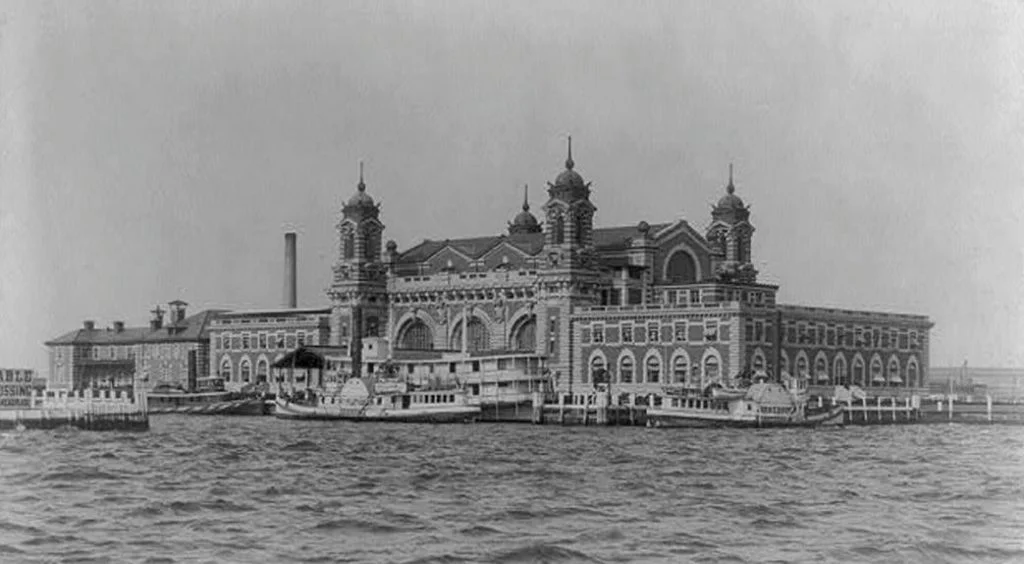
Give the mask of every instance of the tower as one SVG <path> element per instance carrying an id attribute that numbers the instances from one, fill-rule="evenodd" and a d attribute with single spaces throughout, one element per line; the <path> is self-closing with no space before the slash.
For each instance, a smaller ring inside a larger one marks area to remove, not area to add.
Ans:
<path id="1" fill-rule="evenodd" d="M 380 220 L 380 206 L 366 192 L 361 161 L 357 191 L 343 206 L 337 227 L 339 239 L 338 258 L 333 267 L 333 281 L 327 292 L 332 304 L 331 327 L 331 343 L 336 346 L 349 345 L 354 367 L 358 370 L 362 337 L 385 337 L 387 322 L 386 268 L 381 259 L 381 238 L 384 227 Z"/>
<path id="2" fill-rule="evenodd" d="M 713 254 L 712 258 L 714 275 L 720 281 L 729 282 L 756 283 L 757 272 L 752 263 L 751 245 L 754 229 L 749 221 L 750 213 L 749 209 L 735 193 L 736 189 L 733 180 L 733 169 L 730 163 L 728 183 L 725 194 L 712 209 L 712 221 L 708 228 L 706 237 L 712 248 Z"/>
<path id="3" fill-rule="evenodd" d="M 565 170 L 557 176 L 554 183 L 548 183 L 549 198 L 543 209 L 546 219 L 544 253 L 549 268 L 557 269 L 590 266 L 593 252 L 593 219 L 596 208 L 590 200 L 590 186 L 575 169 L 575 163 L 572 157 L 571 135 L 568 140 L 568 154 L 565 164 Z"/>
<path id="4" fill-rule="evenodd" d="M 509 235 L 515 236 L 521 234 L 540 233 L 543 229 L 536 218 L 530 211 L 528 195 L 528 186 L 524 186 L 524 196 L 522 210 L 508 226 Z"/>

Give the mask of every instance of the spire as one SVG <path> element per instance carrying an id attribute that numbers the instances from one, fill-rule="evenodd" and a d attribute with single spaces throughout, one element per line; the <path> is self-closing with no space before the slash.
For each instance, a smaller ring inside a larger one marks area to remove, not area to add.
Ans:
<path id="1" fill-rule="evenodd" d="M 574 167 L 574 162 L 572 158 L 572 140 L 571 135 L 568 138 L 568 155 L 566 160 L 565 165 L 568 170 L 572 170 Z"/>
<path id="2" fill-rule="evenodd" d="M 733 181 L 733 165 L 731 162 L 729 165 L 729 177 L 728 184 L 726 190 L 728 194 L 733 194 L 735 191 L 735 187 Z"/>
<path id="3" fill-rule="evenodd" d="M 528 184 L 524 184 L 524 197 L 522 209 L 524 211 L 529 211 L 528 194 Z"/>
<path id="4" fill-rule="evenodd" d="M 359 182 L 357 188 L 359 192 L 365 192 L 366 186 L 364 182 L 363 166 L 363 162 L 361 159 L 359 162 Z"/>

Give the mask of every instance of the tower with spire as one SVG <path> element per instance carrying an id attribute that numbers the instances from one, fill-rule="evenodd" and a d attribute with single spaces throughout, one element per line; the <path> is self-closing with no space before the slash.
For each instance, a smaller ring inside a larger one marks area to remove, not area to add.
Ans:
<path id="1" fill-rule="evenodd" d="M 706 237 L 712 249 L 712 266 L 715 278 L 724 282 L 756 283 L 757 272 L 752 263 L 751 246 L 754 228 L 749 221 L 750 214 L 749 207 L 745 205 L 740 197 L 735 194 L 736 190 L 733 178 L 733 166 L 730 162 L 728 182 L 725 189 L 726 193 L 711 210 L 712 221 L 708 228 Z"/>
<path id="2" fill-rule="evenodd" d="M 509 235 L 513 236 L 523 234 L 539 233 L 543 230 L 535 216 L 530 211 L 528 192 L 528 185 L 524 185 L 524 192 L 522 210 L 509 224 L 508 229 Z"/>
<path id="3" fill-rule="evenodd" d="M 384 336 L 387 322 L 387 286 L 386 269 L 382 259 L 382 234 L 384 226 L 380 219 L 380 207 L 366 191 L 362 161 L 359 164 L 359 179 L 356 193 L 343 205 L 337 226 L 338 238 L 338 257 L 333 267 L 333 280 L 326 292 L 332 303 L 331 330 L 332 344 L 336 346 L 350 345 L 354 359 L 361 348 L 360 338 Z"/>
<path id="4" fill-rule="evenodd" d="M 543 207 L 545 215 L 545 252 L 548 259 L 549 267 L 558 268 L 587 265 L 593 250 L 593 219 L 596 208 L 590 200 L 591 191 L 590 186 L 575 169 L 575 163 L 572 156 L 572 140 L 571 135 L 568 139 L 568 151 L 564 169 L 548 187 L 549 199 Z"/>

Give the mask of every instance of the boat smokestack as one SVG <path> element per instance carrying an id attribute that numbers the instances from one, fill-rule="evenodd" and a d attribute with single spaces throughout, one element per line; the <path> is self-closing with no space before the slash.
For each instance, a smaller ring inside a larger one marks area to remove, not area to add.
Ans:
<path id="1" fill-rule="evenodd" d="M 284 284 L 284 307 L 293 309 L 297 308 L 297 293 L 296 282 L 297 278 L 296 249 L 296 242 L 297 236 L 295 232 L 290 232 L 285 234 L 285 261 Z"/>

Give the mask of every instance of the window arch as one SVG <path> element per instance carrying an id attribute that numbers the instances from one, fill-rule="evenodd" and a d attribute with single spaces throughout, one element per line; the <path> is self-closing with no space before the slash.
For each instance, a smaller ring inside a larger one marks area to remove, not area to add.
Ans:
<path id="1" fill-rule="evenodd" d="M 802 350 L 797 356 L 796 363 L 796 376 L 801 379 L 810 379 L 808 360 Z"/>
<path id="2" fill-rule="evenodd" d="M 226 355 L 222 357 L 220 365 L 220 369 L 219 374 L 220 378 L 227 382 L 231 382 L 233 374 L 233 369 L 231 360 L 229 356 Z"/>
<path id="3" fill-rule="evenodd" d="M 433 349 L 433 335 L 428 325 L 422 319 L 415 319 L 408 324 L 403 331 L 399 343 L 400 348 L 404 349 L 419 350 L 426 350 Z"/>
<path id="4" fill-rule="evenodd" d="M 268 382 L 268 362 L 266 358 L 261 358 L 257 361 L 256 374 L 256 382 Z"/>
<path id="5" fill-rule="evenodd" d="M 595 351 L 591 358 L 589 368 L 589 382 L 595 384 L 604 382 L 606 367 L 606 360 L 600 351 Z M 587 379 L 583 381 L 586 383 Z"/>
<path id="6" fill-rule="evenodd" d="M 828 365 L 826 357 L 821 352 L 816 357 L 814 369 L 814 377 L 816 382 L 828 382 L 829 378 L 828 373 Z"/>
<path id="7" fill-rule="evenodd" d="M 860 386 L 866 386 L 865 364 L 863 358 L 858 354 L 854 359 L 852 367 L 852 376 L 854 384 Z"/>
<path id="8" fill-rule="evenodd" d="M 354 230 L 351 225 L 346 225 L 343 229 L 342 235 L 343 247 L 343 255 L 345 259 L 353 259 L 355 256 L 355 243 Z"/>
<path id="9" fill-rule="evenodd" d="M 759 348 L 754 351 L 752 358 L 751 364 L 751 368 L 756 372 L 761 372 L 766 370 L 766 359 L 765 355 L 762 350 Z"/>
<path id="10" fill-rule="evenodd" d="M 907 386 L 912 387 L 920 387 L 921 385 L 919 381 L 919 369 L 917 361 L 915 357 L 911 357 L 908 361 L 906 370 L 907 380 Z"/>
<path id="11" fill-rule="evenodd" d="M 703 378 L 705 382 L 710 382 L 718 379 L 720 376 L 721 365 L 720 360 L 716 354 L 706 354 L 702 364 L 703 366 Z"/>
<path id="12" fill-rule="evenodd" d="M 780 376 L 791 376 L 790 372 L 789 359 L 787 353 L 784 351 L 780 351 L 780 363 L 779 372 Z"/>
<path id="13" fill-rule="evenodd" d="M 619 361 L 619 373 L 618 381 L 621 383 L 632 383 L 634 378 L 635 363 L 631 355 L 623 355 Z"/>
<path id="14" fill-rule="evenodd" d="M 845 358 L 842 354 L 837 354 L 833 362 L 833 382 L 837 385 L 849 384 L 847 372 L 847 366 Z"/>
<path id="15" fill-rule="evenodd" d="M 512 331 L 512 342 L 514 350 L 521 351 L 531 351 L 536 349 L 536 315 L 530 315 L 517 322 Z"/>
<path id="16" fill-rule="evenodd" d="M 891 385 L 898 385 L 902 383 L 902 379 L 900 375 L 900 366 L 898 360 L 894 357 L 892 357 L 889 362 L 888 373 L 888 383 Z"/>
<path id="17" fill-rule="evenodd" d="M 565 220 L 561 212 L 555 212 L 551 220 L 552 240 L 554 244 L 563 244 L 565 241 Z"/>
<path id="18" fill-rule="evenodd" d="M 247 383 L 251 381 L 251 361 L 247 358 L 243 358 L 240 363 L 240 371 L 239 369 L 240 381 L 243 383 Z"/>
<path id="19" fill-rule="evenodd" d="M 881 360 L 877 355 L 871 359 L 870 373 L 871 375 L 870 386 L 885 384 L 885 378 L 883 372 L 883 365 Z"/>
<path id="20" fill-rule="evenodd" d="M 468 323 L 468 328 L 467 345 L 468 351 L 485 351 L 490 349 L 489 332 L 484 322 L 479 317 L 471 317 Z M 463 321 L 456 326 L 452 336 L 451 348 L 456 349 L 461 349 L 462 345 L 462 333 L 465 322 Z"/>
<path id="21" fill-rule="evenodd" d="M 666 268 L 665 277 L 667 282 L 671 284 L 682 284 L 698 282 L 698 269 L 696 261 L 691 253 L 685 250 L 680 249 L 675 251 L 670 257 L 666 264 Z"/>
<path id="22" fill-rule="evenodd" d="M 680 351 L 672 358 L 672 382 L 685 384 L 688 383 L 690 361 L 684 350 Z"/>
<path id="23" fill-rule="evenodd" d="M 650 353 L 645 360 L 645 375 L 644 382 L 649 383 L 658 383 L 661 379 L 661 375 L 662 361 L 660 356 L 656 353 Z"/>

